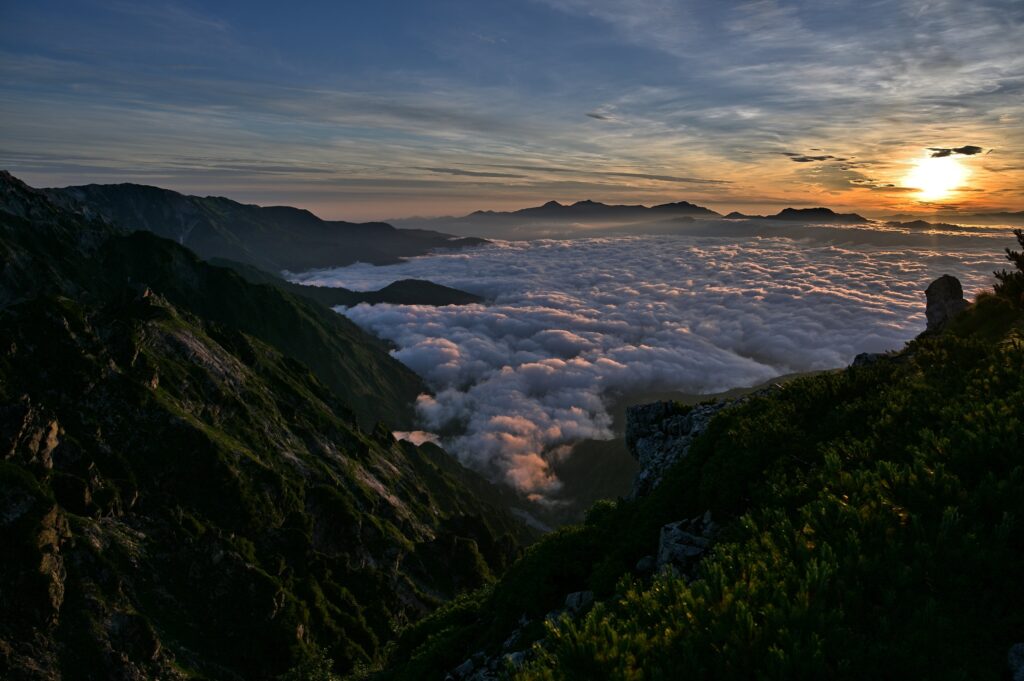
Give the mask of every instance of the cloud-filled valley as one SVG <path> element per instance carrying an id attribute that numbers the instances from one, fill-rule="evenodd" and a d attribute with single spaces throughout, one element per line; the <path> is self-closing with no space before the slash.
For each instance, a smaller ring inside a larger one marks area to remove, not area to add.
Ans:
<path id="1" fill-rule="evenodd" d="M 971 247 L 935 249 L 934 240 L 910 235 L 906 247 L 849 245 L 782 238 L 729 239 L 658 236 L 510 242 L 424 257 L 386 268 L 363 265 L 293 276 L 304 283 L 375 289 L 402 278 L 421 278 L 486 296 L 489 304 L 447 307 L 362 305 L 343 311 L 361 326 L 397 345 L 394 356 L 423 376 L 435 394 L 420 396 L 417 407 L 423 430 L 440 434 L 443 445 L 464 463 L 539 500 L 558 491 L 560 483 L 547 466 L 551 457 L 564 456 L 575 441 L 612 437 L 608 405 L 615 395 L 670 390 L 702 395 L 757 384 L 782 374 L 844 366 L 858 353 L 896 349 L 924 329 L 924 287 L 944 272 L 960 276 L 968 296 L 990 284 L 1002 243 L 990 238 L 960 239 Z"/>

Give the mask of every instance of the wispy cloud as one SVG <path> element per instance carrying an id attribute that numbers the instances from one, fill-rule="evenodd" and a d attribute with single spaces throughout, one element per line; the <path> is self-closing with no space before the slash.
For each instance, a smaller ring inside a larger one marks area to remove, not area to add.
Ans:
<path id="1" fill-rule="evenodd" d="M 443 168 L 421 167 L 418 169 L 435 173 L 446 174 L 458 176 L 473 177 L 496 178 L 525 178 L 525 175 L 505 173 L 474 171 L 455 168 Z"/>
<path id="2" fill-rule="evenodd" d="M 340 3 L 318 21 L 254 8 L 243 13 L 205 0 L 137 4 L 116 0 L 42 1 L 6 8 L 0 39 L 0 159 L 38 185 L 106 179 L 164 181 L 179 189 L 238 193 L 252 201 L 273 176 L 274 201 L 314 201 L 337 217 L 385 217 L 370 206 L 385 196 L 389 215 L 527 204 L 538 198 L 596 198 L 640 203 L 686 198 L 728 208 L 751 197 L 851 207 L 863 200 L 882 210 L 910 207 L 907 193 L 891 192 L 922 153 L 955 153 L 973 168 L 972 182 L 995 193 L 1014 188 L 1014 175 L 963 150 L 999 148 L 1001 167 L 1017 167 L 1024 155 L 1024 57 L 1016 38 L 1024 28 L 1024 5 L 1010 0 L 949 0 L 699 3 L 676 0 L 521 0 L 481 10 L 468 0 L 426 10 L 413 4 L 400 14 Z M 331 190 L 358 187 L 357 177 L 374 184 L 362 202 Z M 867 181 L 854 175 L 872 163 Z"/>

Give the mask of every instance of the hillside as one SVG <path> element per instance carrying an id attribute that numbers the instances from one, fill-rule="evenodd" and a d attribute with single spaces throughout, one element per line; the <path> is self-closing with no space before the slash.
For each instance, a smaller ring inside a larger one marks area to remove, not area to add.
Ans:
<path id="1" fill-rule="evenodd" d="M 370 429 L 379 419 L 398 429 L 412 426 L 412 402 L 426 388 L 414 373 L 389 356 L 387 346 L 342 316 L 272 286 L 252 285 L 232 270 L 207 264 L 184 247 L 142 231 L 130 234 L 99 219 L 84 220 L 49 203 L 41 193 L 13 190 L 19 183 L 6 174 L 0 177 L 8 217 L 20 201 L 31 209 L 19 222 L 8 218 L 0 243 L 6 250 L 0 300 L 55 292 L 71 296 L 108 294 L 130 283 L 153 286 L 173 303 L 209 319 L 256 337 L 304 363 L 328 387 L 352 407 L 363 426 Z"/>
<path id="2" fill-rule="evenodd" d="M 844 371 L 804 377 L 736 402 L 720 405 L 660 407 L 654 419 L 689 448 L 651 490 L 640 489 L 636 500 L 598 503 L 583 524 L 561 528 L 534 546 L 498 582 L 460 600 L 405 631 L 381 679 L 452 678 L 580 679 L 923 678 L 996 680 L 1006 678 L 1008 650 L 1024 638 L 1024 372 L 1024 255 L 1009 254 L 1019 271 L 1004 273 L 994 295 L 985 295 L 941 330 L 924 334 L 898 353 L 863 358 Z M 659 453 L 639 452 L 642 465 Z"/>
<path id="3" fill-rule="evenodd" d="M 436 306 L 473 304 L 485 302 L 482 297 L 463 291 L 424 280 L 409 279 L 397 281 L 377 291 L 354 291 L 341 287 L 313 286 L 294 283 L 250 265 L 222 259 L 211 259 L 211 264 L 231 268 L 251 283 L 271 285 L 283 291 L 311 300 L 328 307 L 344 306 L 349 307 L 362 303 L 373 304 L 379 303 Z"/>
<path id="4" fill-rule="evenodd" d="M 324 319 L 341 317 L 270 287 L 249 284 L 229 270 L 208 265 L 183 248 L 148 233 L 122 234 L 108 224 L 65 212 L 8 175 L 0 179 L 0 444 L 0 542 L 6 548 L 0 567 L 0 677 L 14 679 L 269 679 L 326 652 L 341 673 L 376 663 L 395 631 L 465 589 L 479 587 L 504 570 L 532 535 L 504 511 L 509 497 L 435 447 L 396 442 L 387 427 L 362 429 L 343 399 L 282 346 L 287 327 L 312 352 L 334 358 L 339 383 L 364 377 L 370 394 L 401 394 L 403 377 L 385 351 L 345 325 L 331 326 Z"/>
<path id="5" fill-rule="evenodd" d="M 83 211 L 88 217 L 101 217 L 126 230 L 147 230 L 185 246 L 203 258 L 223 258 L 249 264 L 270 271 L 300 271 L 324 267 L 337 267 L 360 261 L 376 264 L 389 264 L 439 248 L 457 248 L 485 243 L 479 239 L 454 237 L 434 231 L 397 229 L 385 223 L 354 223 L 322 220 L 308 211 L 285 206 L 269 207 L 241 204 L 226 198 L 189 196 L 161 188 L 133 184 L 93 185 L 44 190 L 49 198 L 66 208 Z"/>

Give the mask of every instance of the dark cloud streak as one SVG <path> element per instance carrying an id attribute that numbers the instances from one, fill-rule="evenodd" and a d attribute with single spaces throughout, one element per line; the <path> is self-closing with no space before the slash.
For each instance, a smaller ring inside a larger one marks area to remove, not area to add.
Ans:
<path id="1" fill-rule="evenodd" d="M 791 161 L 798 163 L 803 163 L 820 162 L 832 160 L 839 161 L 847 161 L 848 159 L 843 157 L 839 157 L 832 155 L 806 155 L 793 152 L 778 152 L 782 155 L 789 157 Z"/>
<path id="2" fill-rule="evenodd" d="M 974 145 L 966 145 L 961 147 L 951 148 L 939 148 L 931 147 L 928 149 L 934 153 L 930 154 L 932 158 L 941 158 L 953 155 L 975 155 L 982 152 L 984 148 Z"/>

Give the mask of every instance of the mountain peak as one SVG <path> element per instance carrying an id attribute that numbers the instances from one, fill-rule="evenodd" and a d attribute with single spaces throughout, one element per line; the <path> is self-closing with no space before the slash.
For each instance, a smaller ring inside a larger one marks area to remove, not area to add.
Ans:
<path id="1" fill-rule="evenodd" d="M 811 214 L 836 215 L 834 211 L 829 208 L 825 207 L 799 208 L 787 207 L 778 213 L 777 215 L 807 215 Z"/>
<path id="2" fill-rule="evenodd" d="M 769 219 L 803 221 L 811 222 L 820 220 L 835 223 L 867 223 L 867 219 L 855 213 L 838 213 L 826 207 L 799 208 L 787 207 L 775 215 L 768 217 Z"/>

